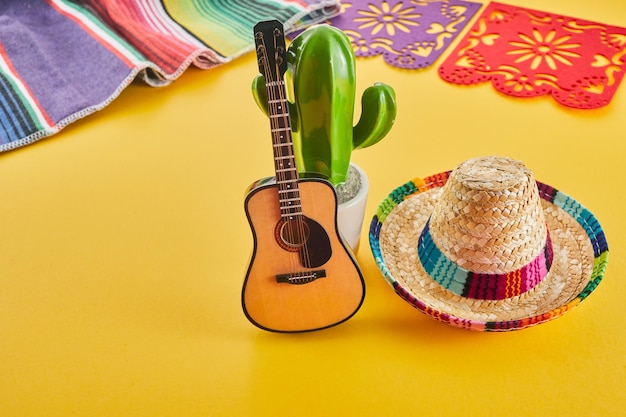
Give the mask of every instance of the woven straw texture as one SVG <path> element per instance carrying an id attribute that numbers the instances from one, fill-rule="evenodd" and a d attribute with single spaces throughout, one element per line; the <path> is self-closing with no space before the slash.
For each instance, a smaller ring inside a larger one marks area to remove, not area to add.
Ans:
<path id="1" fill-rule="evenodd" d="M 477 273 L 503 273 L 519 268 L 528 263 L 539 254 L 546 240 L 546 227 L 535 182 L 529 170 L 519 162 L 504 158 L 489 158 L 487 163 L 480 164 L 473 160 L 460 165 L 450 176 L 438 204 L 433 209 L 430 224 L 430 228 L 433 239 L 442 252 L 461 267 Z"/>
<path id="2" fill-rule="evenodd" d="M 535 181 L 530 172 L 520 162 L 491 157 L 492 169 L 485 169 L 484 162 L 478 173 L 472 159 L 451 173 L 444 173 L 423 179 L 416 179 L 394 190 L 379 206 L 370 228 L 370 244 L 377 263 L 386 279 L 401 297 L 429 316 L 455 326 L 477 330 L 503 331 L 521 329 L 556 318 L 586 298 L 600 282 L 608 259 L 608 248 L 603 231 L 594 216 L 577 202 L 554 188 Z M 417 252 L 418 239 L 429 217 L 434 240 L 445 255 L 466 268 L 481 272 L 498 273 L 517 268 L 531 260 L 545 243 L 546 225 L 551 237 L 554 257 L 549 273 L 532 289 L 514 297 L 498 300 L 483 300 L 464 297 L 445 289 L 428 275 L 421 264 Z M 490 185 L 488 178 L 498 179 Z M 490 234 L 484 231 L 491 227 Z"/>

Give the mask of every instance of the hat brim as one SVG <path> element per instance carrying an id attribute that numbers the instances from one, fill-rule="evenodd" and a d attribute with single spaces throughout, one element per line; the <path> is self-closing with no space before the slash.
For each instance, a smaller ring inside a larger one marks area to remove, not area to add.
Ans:
<path id="1" fill-rule="evenodd" d="M 371 222 L 369 234 L 370 246 L 376 262 L 384 277 L 400 297 L 430 317 L 453 326 L 482 331 L 506 331 L 522 329 L 548 321 L 560 316 L 581 302 L 597 287 L 603 276 L 608 260 L 608 247 L 604 233 L 599 223 L 592 213 L 575 200 L 552 187 L 536 181 L 548 228 L 552 238 L 554 258 L 551 270 L 538 286 L 519 296 L 502 300 L 479 300 L 462 297 L 447 290 L 431 279 L 421 266 L 417 253 L 417 242 L 420 233 L 440 195 L 450 173 L 445 172 L 425 178 L 412 180 L 395 189 L 379 206 Z"/>

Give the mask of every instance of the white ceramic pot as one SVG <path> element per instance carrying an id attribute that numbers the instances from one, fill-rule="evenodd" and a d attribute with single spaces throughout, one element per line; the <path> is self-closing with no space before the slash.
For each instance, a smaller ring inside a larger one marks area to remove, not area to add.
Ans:
<path id="1" fill-rule="evenodd" d="M 361 181 L 361 186 L 356 195 L 350 200 L 338 205 L 338 212 L 337 219 L 339 232 L 345 241 L 356 254 L 359 245 L 364 218 L 369 188 L 369 183 L 366 173 L 359 167 L 355 164 L 351 163 L 358 173 Z"/>

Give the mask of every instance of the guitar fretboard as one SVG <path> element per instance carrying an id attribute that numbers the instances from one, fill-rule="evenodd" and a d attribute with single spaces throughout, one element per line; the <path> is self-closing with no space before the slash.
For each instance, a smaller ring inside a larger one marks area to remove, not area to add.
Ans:
<path id="1" fill-rule="evenodd" d="M 300 195 L 298 185 L 299 177 L 296 165 L 289 112 L 284 81 L 280 80 L 266 83 L 268 99 L 268 111 L 270 119 L 275 167 L 275 172 L 278 189 L 281 218 L 290 220 L 302 214 Z"/>
<path id="2" fill-rule="evenodd" d="M 276 20 L 275 21 L 261 22 L 255 26 L 255 40 L 259 69 L 265 80 L 268 106 L 268 113 L 270 121 L 275 165 L 275 173 L 278 191 L 281 218 L 286 221 L 293 220 L 302 215 L 302 210 L 298 183 L 299 179 L 294 151 L 288 102 L 286 95 L 285 82 L 283 76 L 287 69 L 287 64 L 284 34 L 282 24 Z"/>

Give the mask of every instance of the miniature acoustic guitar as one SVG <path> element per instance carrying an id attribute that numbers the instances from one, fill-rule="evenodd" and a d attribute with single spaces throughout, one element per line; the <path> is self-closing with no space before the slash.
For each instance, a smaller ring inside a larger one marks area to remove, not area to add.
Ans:
<path id="1" fill-rule="evenodd" d="M 322 329 L 341 323 L 356 313 L 363 301 L 365 290 L 362 274 L 352 254 L 338 233 L 337 224 L 337 200 L 335 191 L 331 184 L 321 179 L 300 178 L 296 166 L 288 105 L 283 77 L 287 67 L 286 50 L 282 24 L 276 20 L 258 23 L 254 29 L 259 69 L 265 80 L 275 166 L 275 183 L 254 188 L 245 198 L 245 211 L 253 233 L 254 247 L 242 290 L 242 305 L 247 318 L 255 325 L 266 330 L 280 332 L 299 332 Z"/>

